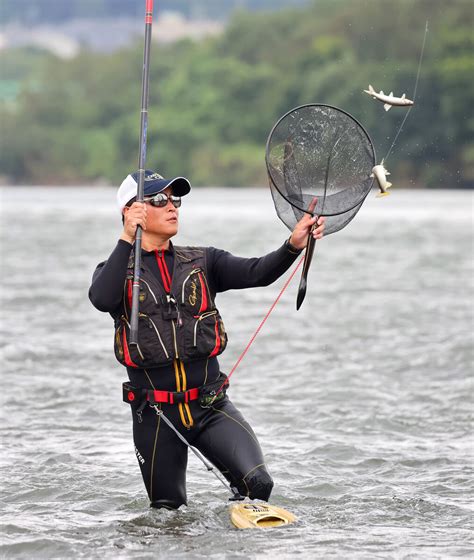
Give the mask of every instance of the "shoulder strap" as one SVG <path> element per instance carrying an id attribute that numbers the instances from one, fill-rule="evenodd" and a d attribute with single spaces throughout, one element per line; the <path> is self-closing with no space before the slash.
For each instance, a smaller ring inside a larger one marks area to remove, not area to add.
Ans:
<path id="1" fill-rule="evenodd" d="M 190 262 L 197 259 L 201 258 L 205 258 L 205 254 L 206 252 L 204 247 L 180 246 L 174 246 L 175 255 L 180 261 L 185 262 Z"/>

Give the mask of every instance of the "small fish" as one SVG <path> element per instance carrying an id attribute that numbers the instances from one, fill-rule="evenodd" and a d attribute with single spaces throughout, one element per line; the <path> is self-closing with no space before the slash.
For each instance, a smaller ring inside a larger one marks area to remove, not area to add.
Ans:
<path id="1" fill-rule="evenodd" d="M 414 105 L 414 101 L 407 99 L 405 93 L 400 97 L 394 96 L 392 91 L 389 95 L 384 94 L 382 89 L 378 94 L 369 83 L 369 90 L 362 90 L 368 94 L 372 97 L 384 103 L 384 108 L 386 112 L 393 106 L 410 106 Z"/>
<path id="2" fill-rule="evenodd" d="M 392 184 L 386 180 L 386 176 L 391 174 L 384 168 L 384 160 L 382 160 L 381 164 L 374 166 L 372 170 L 372 174 L 369 176 L 375 178 L 378 184 L 380 191 L 377 195 L 377 197 L 388 196 L 390 193 L 386 190 L 392 186 Z"/>

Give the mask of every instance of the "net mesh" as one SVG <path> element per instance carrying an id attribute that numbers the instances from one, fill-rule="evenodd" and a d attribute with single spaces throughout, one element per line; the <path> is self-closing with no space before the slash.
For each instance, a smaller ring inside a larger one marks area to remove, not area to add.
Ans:
<path id="1" fill-rule="evenodd" d="M 275 125 L 268 138 L 266 152 L 266 162 L 272 196 L 278 216 L 291 231 L 302 216 L 315 196 L 319 198 L 314 213 L 320 216 L 326 216 L 325 235 L 338 231 L 350 222 L 360 208 L 372 186 L 373 180 L 370 175 L 375 162 L 375 152 L 369 136 L 362 126 L 346 112 L 331 106 L 311 104 L 299 107 L 284 115 Z"/>

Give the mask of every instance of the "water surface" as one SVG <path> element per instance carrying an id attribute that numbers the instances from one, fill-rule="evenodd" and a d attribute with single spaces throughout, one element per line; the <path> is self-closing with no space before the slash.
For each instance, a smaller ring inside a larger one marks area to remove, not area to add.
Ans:
<path id="1" fill-rule="evenodd" d="M 113 359 L 111 318 L 94 310 L 86 297 L 92 271 L 111 251 L 122 228 L 111 188 L 3 188 L 2 193 L 2 428 L 2 555 L 7 558 L 371 558 L 467 558 L 472 556 L 472 469 L 473 463 L 472 394 L 472 195 L 467 192 L 394 191 L 391 197 L 376 200 L 372 194 L 348 228 L 317 243 L 306 299 L 300 312 L 294 311 L 298 273 L 232 379 L 231 397 L 256 430 L 275 484 L 272 502 L 292 510 L 300 520 L 295 526 L 268 531 L 239 531 L 230 527 L 226 491 L 193 455 L 188 468 L 188 506 L 176 512 L 150 510 L 133 450 L 129 408 L 120 401 L 124 369 Z M 259 256 L 279 246 L 289 233 L 276 217 L 268 190 L 195 189 L 183 202 L 178 243 L 213 245 L 243 256 Z M 288 277 L 288 273 L 271 287 L 223 294 L 217 297 L 230 337 L 229 347 L 220 359 L 223 371 L 229 371 Z"/>

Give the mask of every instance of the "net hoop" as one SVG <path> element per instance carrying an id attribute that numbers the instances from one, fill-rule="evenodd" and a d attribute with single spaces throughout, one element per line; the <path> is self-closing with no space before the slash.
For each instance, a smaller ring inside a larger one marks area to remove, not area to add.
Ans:
<path id="1" fill-rule="evenodd" d="M 367 144 L 371 147 L 373 165 L 375 165 L 376 158 L 375 149 L 371 139 L 366 129 L 359 121 L 346 111 L 337 107 L 327 104 L 313 103 L 309 103 L 295 107 L 287 112 L 281 117 L 278 120 L 272 128 L 267 139 L 265 151 L 265 159 L 268 176 L 271 183 L 286 202 L 298 210 L 308 214 L 315 215 L 306 208 L 301 207 L 287 197 L 281 190 L 276 181 L 272 172 L 273 167 L 270 162 L 270 146 L 274 133 L 282 122 L 290 115 L 295 112 L 307 108 L 324 108 L 341 113 L 353 121 L 366 138 Z M 319 214 L 321 216 L 336 216 L 347 213 L 361 206 L 373 186 L 374 178 L 372 178 L 370 185 L 366 188 L 358 199 L 349 206 L 344 208 L 344 210 L 336 212 L 326 211 Z"/>

